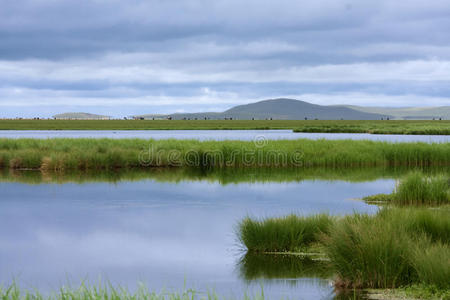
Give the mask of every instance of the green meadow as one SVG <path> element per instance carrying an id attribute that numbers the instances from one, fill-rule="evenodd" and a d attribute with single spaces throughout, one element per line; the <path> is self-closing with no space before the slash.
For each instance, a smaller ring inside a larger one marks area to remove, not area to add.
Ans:
<path id="1" fill-rule="evenodd" d="M 267 140 L 262 142 L 234 141 L 161 140 L 127 139 L 109 139 L 0 139 L 0 168 L 9 169 L 37 169 L 51 171 L 86 170 L 111 170 L 123 168 L 188 167 L 203 169 L 237 167 L 266 167 L 279 168 L 294 167 L 299 168 L 318 167 L 337 168 L 380 167 L 415 167 L 448 166 L 450 162 L 450 143 L 394 143 L 370 141 L 340 140 Z"/>
<path id="2" fill-rule="evenodd" d="M 450 135 L 450 121 L 446 120 L 380 120 L 376 121 L 368 120 L 355 121 L 351 120 L 33 120 L 23 119 L 21 120 L 0 120 L 0 130 L 225 130 L 243 130 L 288 129 L 301 132 L 358 133 L 395 134 L 417 134 Z"/>

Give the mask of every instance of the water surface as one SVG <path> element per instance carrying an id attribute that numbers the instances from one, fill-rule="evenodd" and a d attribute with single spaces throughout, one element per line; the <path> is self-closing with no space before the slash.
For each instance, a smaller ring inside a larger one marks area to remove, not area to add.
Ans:
<path id="1" fill-rule="evenodd" d="M 287 260 L 272 263 L 265 258 L 246 258 L 235 236 L 236 225 L 244 216 L 263 217 L 281 216 L 292 212 L 305 215 L 323 212 L 334 214 L 350 214 L 354 212 L 376 213 L 377 207 L 353 199 L 367 195 L 391 191 L 395 180 L 387 178 L 365 181 L 330 180 L 314 179 L 313 173 L 300 180 L 284 181 L 257 180 L 267 176 L 258 177 L 254 180 L 223 184 L 218 179 L 208 180 L 204 178 L 174 180 L 138 179 L 134 181 L 124 180 L 113 182 L 53 183 L 52 179 L 45 183 L 30 184 L 15 179 L 24 177 L 3 177 L 0 183 L 0 283 L 9 283 L 14 279 L 22 286 L 44 290 L 55 290 L 69 281 L 77 285 L 82 279 L 95 283 L 99 278 L 133 289 L 140 280 L 153 290 L 165 289 L 179 291 L 185 286 L 202 291 L 213 289 L 220 295 L 241 297 L 245 292 L 249 294 L 258 293 L 263 283 L 266 299 L 333 299 L 333 289 L 327 275 L 320 275 L 309 262 L 300 262 L 306 267 L 300 272 L 287 272 L 291 262 Z"/>
<path id="2" fill-rule="evenodd" d="M 111 138 L 115 139 L 128 138 L 157 139 L 186 139 L 209 140 L 242 140 L 249 141 L 264 138 L 269 140 L 286 139 L 298 139 L 302 138 L 313 139 L 344 139 L 385 141 L 394 142 L 425 142 L 429 143 L 434 142 L 450 142 L 450 136 L 434 135 L 388 135 L 353 133 L 295 133 L 291 130 L 0 130 L 0 138 L 102 138 Z"/>

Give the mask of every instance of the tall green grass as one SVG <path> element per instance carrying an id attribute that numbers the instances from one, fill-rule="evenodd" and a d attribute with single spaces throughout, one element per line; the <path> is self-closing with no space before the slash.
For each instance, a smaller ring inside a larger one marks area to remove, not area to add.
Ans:
<path id="1" fill-rule="evenodd" d="M 400 206 L 437 206 L 450 204 L 450 176 L 447 174 L 440 174 L 428 175 L 418 171 L 414 171 L 401 178 L 396 185 L 396 187 L 392 194 L 379 194 L 366 197 L 362 199 L 369 203 L 387 203 Z"/>
<path id="2" fill-rule="evenodd" d="M 438 176 L 428 177 L 419 172 L 413 172 L 408 175 L 398 183 L 392 197 L 392 203 L 399 205 L 435 205 L 450 204 L 450 178 L 446 176 Z"/>
<path id="3" fill-rule="evenodd" d="M 437 122 L 427 121 L 411 121 L 413 122 L 395 121 L 372 121 L 358 122 L 344 121 L 340 122 L 336 121 L 333 122 L 313 124 L 315 123 L 305 123 L 294 129 L 294 132 L 327 133 L 358 133 L 381 134 L 398 134 L 421 135 L 450 135 L 450 122 L 444 121 Z"/>
<path id="4" fill-rule="evenodd" d="M 49 171 L 88 170 L 153 167 L 192 167 L 202 169 L 237 167 L 284 167 L 325 167 L 329 168 L 372 167 L 413 167 L 446 166 L 450 165 L 450 143 L 435 144 L 419 143 L 395 143 L 368 141 L 340 140 L 271 140 L 262 145 L 253 142 L 239 141 L 215 141 L 179 140 L 107 139 L 0 139 L 0 168 L 25 169 L 40 169 Z"/>
<path id="5" fill-rule="evenodd" d="M 338 275 L 337 286 L 341 288 L 394 288 L 412 283 L 415 279 L 416 274 L 408 259 L 411 255 L 410 251 L 414 246 L 414 242 L 401 231 L 390 223 L 383 220 L 365 215 L 349 216 L 332 228 L 330 233 L 324 240 L 326 253 Z"/>
<path id="6" fill-rule="evenodd" d="M 266 219 L 262 221 L 245 219 L 240 225 L 240 239 L 250 252 L 295 251 L 318 241 L 321 245 L 315 248 L 323 251 L 330 260 L 330 265 L 337 275 L 336 284 L 337 288 L 394 288 L 417 284 L 433 285 L 442 290 L 450 288 L 449 274 L 450 266 L 450 211 L 445 209 L 439 210 L 420 208 L 390 208 L 379 211 L 376 215 L 358 214 L 336 219 L 323 215 L 314 216 L 305 218 L 292 216 L 281 218 Z M 310 239 L 304 239 L 302 234 L 309 231 Z"/>
<path id="7" fill-rule="evenodd" d="M 309 247 L 314 243 L 318 242 L 321 234 L 328 232 L 334 222 L 334 218 L 324 214 L 301 217 L 295 215 L 291 215 L 284 217 L 259 220 L 254 220 L 248 217 L 241 221 L 238 226 L 238 237 L 241 243 L 246 247 L 249 252 L 291 252 L 300 251 Z"/>
<path id="8" fill-rule="evenodd" d="M 374 216 L 358 215 L 347 217 L 335 225 L 324 239 L 324 248 L 338 275 L 338 284 L 345 287 L 384 288 L 394 288 L 417 283 L 423 283 L 436 286 L 441 289 L 450 289 L 449 273 L 450 267 L 449 251 L 450 213 L 446 211 L 435 211 L 427 209 L 389 209 Z"/>

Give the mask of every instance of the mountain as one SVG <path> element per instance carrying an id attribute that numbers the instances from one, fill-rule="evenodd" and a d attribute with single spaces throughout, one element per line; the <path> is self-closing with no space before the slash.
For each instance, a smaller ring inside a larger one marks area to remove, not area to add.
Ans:
<path id="1" fill-rule="evenodd" d="M 223 112 L 192 113 L 161 115 L 154 114 L 134 116 L 134 118 L 155 119 L 171 118 L 174 119 L 202 119 L 206 118 L 213 119 L 220 119 L 229 118 L 245 120 L 252 119 L 259 120 L 263 119 L 292 120 L 316 119 L 327 120 L 337 120 L 341 119 L 348 120 L 377 120 L 391 115 L 366 112 L 343 106 L 324 106 L 293 99 L 280 98 L 276 99 L 265 100 L 249 104 L 236 106 Z"/>
<path id="2" fill-rule="evenodd" d="M 437 119 L 441 118 L 446 120 L 450 119 L 450 106 L 432 107 L 401 107 L 397 108 L 383 107 L 368 107 L 344 105 L 340 107 L 345 107 L 349 108 L 363 112 L 381 114 L 387 114 L 391 115 L 396 119 Z"/>
<path id="3" fill-rule="evenodd" d="M 110 119 L 110 117 L 101 115 L 87 113 L 79 112 L 67 112 L 69 113 L 65 113 L 54 115 L 53 118 L 56 119 L 67 119 L 78 120 L 105 120 Z"/>

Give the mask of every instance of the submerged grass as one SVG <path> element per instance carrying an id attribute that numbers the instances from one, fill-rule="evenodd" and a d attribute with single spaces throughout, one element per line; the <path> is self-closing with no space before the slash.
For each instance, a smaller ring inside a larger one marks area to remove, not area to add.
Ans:
<path id="1" fill-rule="evenodd" d="M 306 218 L 291 216 L 284 218 L 266 219 L 262 221 L 252 221 L 247 218 L 240 225 L 240 240 L 250 253 L 261 251 L 293 251 L 307 247 L 311 242 L 318 242 L 322 245 L 316 248 L 322 250 L 330 261 L 330 265 L 337 275 L 336 284 L 337 288 L 394 288 L 408 286 L 412 284 L 423 284 L 433 286 L 441 290 L 450 289 L 449 275 L 450 265 L 450 210 L 443 209 L 437 210 L 422 208 L 390 208 L 380 210 L 376 215 L 358 214 L 341 218 L 335 219 L 326 215 L 320 215 Z M 326 226 L 308 230 L 310 239 L 299 238 L 297 232 L 305 233 L 305 228 L 310 228 L 304 224 L 322 224 L 316 220 L 325 220 L 329 218 Z M 296 222 L 287 222 L 290 218 Z M 300 229 L 295 231 L 297 225 Z"/>
<path id="2" fill-rule="evenodd" d="M 334 168 L 357 167 L 415 167 L 446 166 L 450 165 L 450 143 L 431 144 L 423 143 L 395 143 L 368 141 L 340 140 L 270 140 L 263 143 L 242 141 L 213 141 L 181 140 L 103 139 L 0 139 L 0 168 L 23 169 L 38 169 L 50 171 L 115 169 L 120 168 L 169 167 L 190 167 L 204 169 L 234 167 L 321 167 Z"/>

